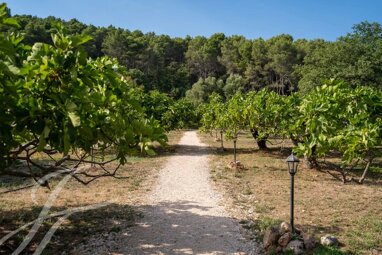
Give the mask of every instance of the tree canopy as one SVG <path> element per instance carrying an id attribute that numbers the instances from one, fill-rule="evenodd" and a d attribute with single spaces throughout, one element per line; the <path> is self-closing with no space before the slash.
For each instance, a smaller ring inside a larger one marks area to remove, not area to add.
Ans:
<path id="1" fill-rule="evenodd" d="M 352 31 L 332 42 L 320 39 L 310 40 L 300 39 L 295 41 L 292 36 L 285 34 L 275 36 L 266 40 L 261 38 L 249 39 L 239 35 L 227 36 L 219 32 L 209 37 L 202 36 L 179 38 L 172 38 L 166 35 L 157 35 L 153 33 L 143 33 L 138 30 L 132 31 L 111 26 L 107 27 L 98 27 L 84 24 L 75 19 L 64 21 L 54 17 L 40 18 L 28 15 L 16 15 L 13 17 L 20 25 L 15 27 L 1 26 L 0 31 L 19 32 L 24 35 L 24 44 L 32 46 L 35 42 L 52 43 L 50 35 L 56 23 L 61 21 L 70 35 L 88 35 L 93 38 L 83 45 L 89 56 L 93 58 L 107 55 L 116 58 L 121 65 L 127 68 L 129 74 L 138 85 L 142 85 L 146 91 L 153 90 L 168 94 L 172 98 L 178 99 L 186 95 L 186 91 L 192 89 L 192 94 L 199 93 L 209 96 L 215 91 L 229 98 L 238 91 L 245 92 L 252 90 L 259 90 L 266 87 L 280 94 L 288 95 L 295 91 L 299 91 L 306 94 L 322 84 L 322 81 L 332 78 L 345 81 L 353 87 L 362 85 L 380 88 L 382 80 L 382 41 L 381 24 L 375 23 L 363 22 L 354 26 Z M 217 80 L 221 80 L 227 87 L 219 92 L 214 88 L 215 84 L 211 83 L 212 88 L 206 88 L 203 93 L 200 90 L 200 79 L 205 80 L 212 76 Z M 202 101 L 199 96 L 192 96 L 197 103 L 206 102 L 205 96 Z M 192 88 L 195 83 L 196 88 Z"/>

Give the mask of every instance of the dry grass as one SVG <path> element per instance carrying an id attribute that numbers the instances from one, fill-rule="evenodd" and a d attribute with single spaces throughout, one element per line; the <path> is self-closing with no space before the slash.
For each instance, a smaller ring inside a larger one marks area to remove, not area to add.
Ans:
<path id="1" fill-rule="evenodd" d="M 106 178 L 99 179 L 85 186 L 72 179 L 66 185 L 54 203 L 50 213 L 57 212 L 65 209 L 105 202 L 113 203 L 106 207 L 75 214 L 68 219 L 57 231 L 43 254 L 57 254 L 57 251 L 67 250 L 68 245 L 72 247 L 81 242 L 86 236 L 100 233 L 116 231 L 134 224 L 134 220 L 139 213 L 133 208 L 141 203 L 154 182 L 156 174 L 171 153 L 184 132 L 177 131 L 169 133 L 169 148 L 157 148 L 159 155 L 152 157 L 133 157 L 129 159 L 129 163 L 118 170 L 118 175 L 125 177 L 124 179 Z M 30 190 L 26 190 L 0 195 L 0 238 L 9 232 L 37 218 L 48 197 L 52 193 L 46 188 L 40 188 L 36 194 L 37 203 L 33 203 Z M 36 237 L 27 248 L 25 253 L 32 252 L 48 229 L 55 223 L 56 219 L 46 220 Z M 23 231 L 1 247 L 0 245 L 0 254 L 8 254 L 15 249 L 28 231 Z M 1 178 L 0 183 L 0 192 L 4 191 L 11 186 L 21 186 L 29 181 L 16 181 L 12 179 Z M 56 183 L 51 183 L 53 189 Z"/>
<path id="2" fill-rule="evenodd" d="M 301 166 L 295 178 L 295 220 L 297 227 L 320 236 L 324 234 L 335 234 L 343 244 L 342 251 L 348 251 L 358 254 L 367 254 L 373 249 L 382 249 L 382 173 L 380 168 L 375 167 L 366 182 L 362 185 L 352 183 L 345 185 L 328 174 L 315 170 L 305 169 Z M 211 155 L 212 173 L 212 179 L 225 194 L 231 205 L 230 209 L 236 217 L 255 221 L 259 223 L 261 229 L 274 222 L 280 220 L 289 221 L 290 203 L 290 179 L 285 160 L 291 150 L 291 143 L 278 140 L 270 140 L 275 145 L 270 145 L 270 150 L 263 152 L 258 150 L 256 144 L 249 133 L 239 135 L 238 144 L 238 153 L 237 158 L 247 169 L 239 172 L 226 166 L 233 160 L 233 142 L 225 141 L 226 152 L 220 153 L 216 152 Z M 218 148 L 220 143 L 215 141 L 209 134 L 200 134 L 201 139 L 212 147 Z M 326 160 L 334 163 L 338 162 L 338 158 L 331 158 Z M 359 175 L 359 171 L 352 174 Z"/>

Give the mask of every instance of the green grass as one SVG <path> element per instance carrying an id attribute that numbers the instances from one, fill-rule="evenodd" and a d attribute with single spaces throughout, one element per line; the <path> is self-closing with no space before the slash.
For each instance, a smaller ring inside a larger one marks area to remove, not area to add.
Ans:
<path id="1" fill-rule="evenodd" d="M 243 194 L 246 195 L 252 195 L 253 194 L 253 190 L 252 192 L 251 188 L 247 187 L 244 191 Z"/>
<path id="2" fill-rule="evenodd" d="M 282 222 L 281 220 L 272 218 L 266 216 L 261 218 L 260 217 L 257 221 L 256 219 L 256 229 L 261 232 L 264 232 L 268 227 L 280 224 Z"/>
<path id="3" fill-rule="evenodd" d="M 128 162 L 131 163 L 139 162 L 144 160 L 146 158 L 142 157 L 134 156 L 129 156 L 127 159 Z"/>
<path id="4" fill-rule="evenodd" d="M 318 246 L 313 252 L 314 255 L 350 255 L 351 253 L 344 252 L 339 249 L 341 248 L 335 247 Z"/>
<path id="5" fill-rule="evenodd" d="M 0 181 L 0 188 L 9 189 L 14 189 L 29 185 L 33 183 L 34 182 L 29 179 L 25 178 L 6 177 L 5 177 L 2 177 Z"/>
<path id="6" fill-rule="evenodd" d="M 281 253 L 284 255 L 294 255 L 294 252 L 290 250 L 285 252 Z M 275 255 L 278 253 L 272 253 L 270 254 L 275 254 Z"/>
<path id="7" fill-rule="evenodd" d="M 356 251 L 370 250 L 374 248 L 382 247 L 382 219 L 380 219 L 369 217 L 370 218 L 365 218 L 354 221 L 354 225 L 348 233 L 347 231 L 348 245 Z"/>
<path id="8" fill-rule="evenodd" d="M 254 203 L 255 211 L 258 213 L 267 213 L 271 211 L 271 208 L 267 206 L 262 204 L 256 203 L 255 205 Z"/>
<path id="9" fill-rule="evenodd" d="M 129 191 L 137 190 L 140 186 L 143 180 L 141 177 L 137 177 L 133 179 L 132 178 L 131 185 L 129 188 Z"/>
<path id="10" fill-rule="evenodd" d="M 245 175 L 243 173 L 237 172 L 234 174 L 234 177 L 239 178 L 241 178 Z"/>

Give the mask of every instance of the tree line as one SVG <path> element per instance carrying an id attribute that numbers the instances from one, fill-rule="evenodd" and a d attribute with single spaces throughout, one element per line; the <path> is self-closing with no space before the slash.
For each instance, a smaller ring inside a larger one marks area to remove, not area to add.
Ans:
<path id="1" fill-rule="evenodd" d="M 145 34 L 138 30 L 132 31 L 111 26 L 107 27 L 99 27 L 84 24 L 75 19 L 64 21 L 54 17 L 40 18 L 28 15 L 16 15 L 12 17 L 19 23 L 19 27 L 2 26 L 0 30 L 23 33 L 25 44 L 32 45 L 37 42 L 52 43 L 51 33 L 57 22 L 63 23 L 69 35 L 88 35 L 93 38 L 83 45 L 89 56 L 93 58 L 104 56 L 116 58 L 121 65 L 127 68 L 130 77 L 138 84 L 143 86 L 146 91 L 157 90 L 176 99 L 186 96 L 195 103 L 206 102 L 211 94 L 215 92 L 228 99 L 238 91 L 245 92 L 267 88 L 280 94 L 288 95 L 296 91 L 306 94 L 322 84 L 322 80 L 332 78 L 345 81 L 354 88 L 360 84 L 380 89 L 382 82 L 382 29 L 379 23 L 363 22 L 354 26 L 351 32 L 332 42 L 321 39 L 310 40 L 302 39 L 295 40 L 291 35 L 283 34 L 267 39 L 249 39 L 239 35 L 227 36 L 222 33 L 217 33 L 207 37 L 202 36 L 178 38 L 152 33 Z"/>

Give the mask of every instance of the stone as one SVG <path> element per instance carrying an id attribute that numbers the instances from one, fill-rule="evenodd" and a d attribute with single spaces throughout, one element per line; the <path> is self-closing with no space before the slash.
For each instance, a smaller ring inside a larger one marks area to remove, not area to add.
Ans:
<path id="1" fill-rule="evenodd" d="M 248 221 L 243 224 L 242 225 L 243 228 L 248 229 L 253 229 L 255 227 L 255 223 L 251 221 Z"/>
<path id="2" fill-rule="evenodd" d="M 292 233 L 290 232 L 288 232 L 284 234 L 278 239 L 278 244 L 283 247 L 287 246 L 287 245 L 290 241 L 292 238 Z"/>
<path id="3" fill-rule="evenodd" d="M 298 235 L 301 235 L 302 234 L 302 230 L 296 227 L 294 229 L 294 233 Z"/>
<path id="4" fill-rule="evenodd" d="M 279 231 L 278 227 L 274 226 L 272 227 L 270 227 L 265 231 L 263 241 L 264 248 L 267 249 L 272 246 L 275 245 L 277 245 L 278 240 L 280 237 Z"/>
<path id="5" fill-rule="evenodd" d="M 292 252 L 296 255 L 300 255 L 305 254 L 304 247 L 304 245 L 303 241 L 299 240 L 294 240 L 290 242 L 289 243 L 283 251 L 285 252 L 288 251 L 294 251 Z"/>
<path id="6" fill-rule="evenodd" d="M 378 249 L 372 249 L 371 252 L 372 255 L 381 255 L 382 253 L 382 248 Z"/>
<path id="7" fill-rule="evenodd" d="M 229 163 L 228 167 L 232 169 L 235 169 L 240 171 L 241 170 L 245 170 L 245 168 L 243 164 L 239 161 L 237 161 L 235 162 L 233 161 Z"/>
<path id="8" fill-rule="evenodd" d="M 283 234 L 287 232 L 292 232 L 292 228 L 290 224 L 287 222 L 282 222 L 280 225 L 280 234 Z"/>
<path id="9" fill-rule="evenodd" d="M 305 247 L 305 249 L 309 251 L 314 249 L 316 246 L 317 242 L 316 238 L 312 235 L 305 233 L 303 233 L 302 236 Z"/>
<path id="10" fill-rule="evenodd" d="M 272 245 L 268 247 L 267 248 L 265 254 L 269 255 L 273 254 L 271 255 L 275 254 L 279 254 L 280 252 L 279 246 L 272 244 L 274 245 Z"/>
<path id="11" fill-rule="evenodd" d="M 324 235 L 326 236 L 322 236 L 320 240 L 321 240 L 321 244 L 325 246 L 334 246 L 338 245 L 338 239 L 336 237 L 329 235 Z"/>
<path id="12" fill-rule="evenodd" d="M 278 254 L 282 253 L 283 249 L 283 247 L 281 246 L 277 246 L 275 250 L 275 253 Z"/>

